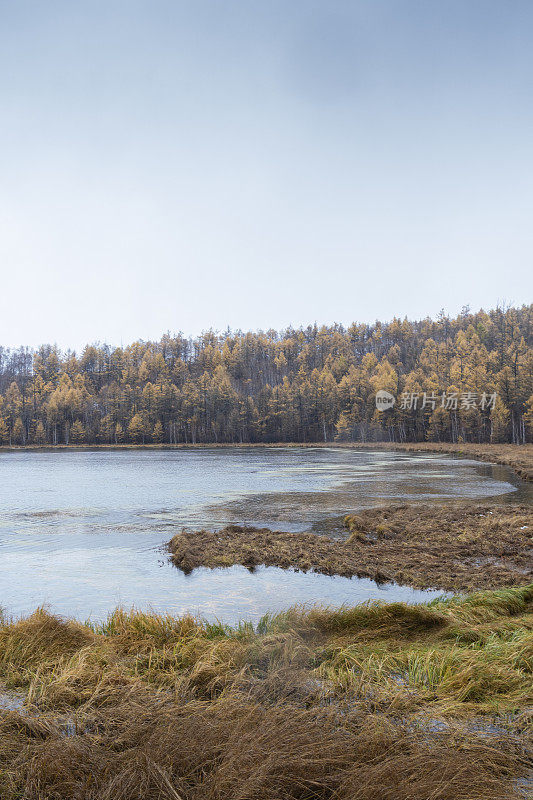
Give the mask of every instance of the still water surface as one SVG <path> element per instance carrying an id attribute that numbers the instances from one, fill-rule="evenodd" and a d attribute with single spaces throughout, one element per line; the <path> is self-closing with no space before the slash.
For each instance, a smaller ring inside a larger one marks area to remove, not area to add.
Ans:
<path id="1" fill-rule="evenodd" d="M 334 534 L 340 530 L 335 517 L 364 507 L 408 500 L 420 502 L 461 498 L 478 499 L 498 495 L 507 500 L 523 500 L 531 488 L 514 480 L 508 469 L 445 456 L 360 451 L 332 448 L 210 448 L 202 449 L 158 450 L 0 452 L 0 604 L 8 613 L 25 614 L 44 602 L 56 613 L 82 618 L 103 619 L 117 604 L 176 614 L 190 612 L 232 623 L 240 619 L 257 620 L 264 612 L 281 610 L 295 603 L 353 604 L 370 598 L 424 600 L 437 593 L 416 592 L 406 587 L 378 586 L 372 581 L 289 572 L 274 568 L 260 568 L 253 574 L 239 566 L 224 570 L 201 569 L 186 577 L 171 565 L 162 546 L 181 527 L 215 529 L 232 521 L 284 530 Z"/>

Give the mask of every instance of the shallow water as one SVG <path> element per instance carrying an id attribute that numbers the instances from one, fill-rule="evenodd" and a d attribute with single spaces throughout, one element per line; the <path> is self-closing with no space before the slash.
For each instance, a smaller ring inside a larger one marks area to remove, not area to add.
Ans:
<path id="1" fill-rule="evenodd" d="M 162 546 L 181 527 L 216 528 L 233 521 L 285 530 L 331 532 L 333 517 L 365 507 L 406 500 L 419 502 L 462 498 L 477 499 L 498 495 L 510 500 L 523 500 L 530 488 L 513 479 L 507 469 L 445 456 L 316 448 L 210 448 L 200 449 L 161 450 L 0 452 L 0 604 L 10 613 L 25 614 L 44 602 L 55 612 L 84 619 L 101 619 L 118 604 L 172 613 L 190 612 L 235 623 L 239 618 L 256 620 L 268 611 L 276 611 L 295 603 L 352 604 L 373 597 L 418 601 L 435 595 L 400 587 L 379 587 L 371 581 L 288 572 L 274 568 L 261 568 L 252 574 L 240 566 L 225 570 L 198 570 L 187 577 L 170 565 Z"/>

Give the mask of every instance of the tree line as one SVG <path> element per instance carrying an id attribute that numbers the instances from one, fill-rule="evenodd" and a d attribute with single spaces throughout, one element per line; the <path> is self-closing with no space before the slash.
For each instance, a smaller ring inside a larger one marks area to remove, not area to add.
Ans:
<path id="1" fill-rule="evenodd" d="M 396 318 L 387 323 L 320 326 L 254 333 L 209 331 L 196 338 L 167 334 L 156 342 L 138 341 L 124 348 L 88 344 L 80 355 L 47 344 L 35 350 L 0 348 L 0 445 L 187 443 L 252 443 L 334 441 L 423 441 L 524 442 L 533 440 L 533 305 L 472 312 L 466 307 L 455 319 L 441 313 L 438 318 L 415 321 Z M 397 400 L 387 411 L 376 408 L 376 391 L 388 390 Z"/>

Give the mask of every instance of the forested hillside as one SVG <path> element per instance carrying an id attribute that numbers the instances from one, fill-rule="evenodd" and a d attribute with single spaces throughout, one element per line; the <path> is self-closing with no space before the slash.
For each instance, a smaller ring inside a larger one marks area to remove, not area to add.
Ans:
<path id="1" fill-rule="evenodd" d="M 254 333 L 207 333 L 195 339 L 166 335 L 158 342 L 137 342 L 127 347 L 87 346 L 80 355 L 44 345 L 37 350 L 0 348 L 0 443 L 5 445 L 107 443 L 298 442 L 351 440 L 517 442 L 533 440 L 533 305 L 471 314 L 466 308 L 455 320 L 446 316 L 414 322 L 396 319 L 389 323 L 361 324 Z M 397 397 L 394 407 L 385 411 L 376 410 L 375 393 L 383 388 Z"/>

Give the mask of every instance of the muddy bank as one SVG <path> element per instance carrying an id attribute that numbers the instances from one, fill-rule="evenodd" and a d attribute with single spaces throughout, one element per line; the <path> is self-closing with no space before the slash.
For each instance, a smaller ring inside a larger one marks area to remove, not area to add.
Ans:
<path id="1" fill-rule="evenodd" d="M 187 573 L 198 567 L 226 567 L 239 564 L 252 569 L 261 564 L 306 571 L 313 570 L 324 574 L 370 578 L 380 583 L 393 582 L 420 589 L 435 588 L 453 592 L 462 592 L 523 585 L 533 581 L 533 510 L 528 506 L 470 505 L 396 506 L 368 510 L 346 517 L 344 522 L 346 538 L 340 541 L 307 533 L 286 533 L 250 527 L 229 526 L 217 532 L 183 532 L 174 536 L 169 545 L 173 564 Z"/>

